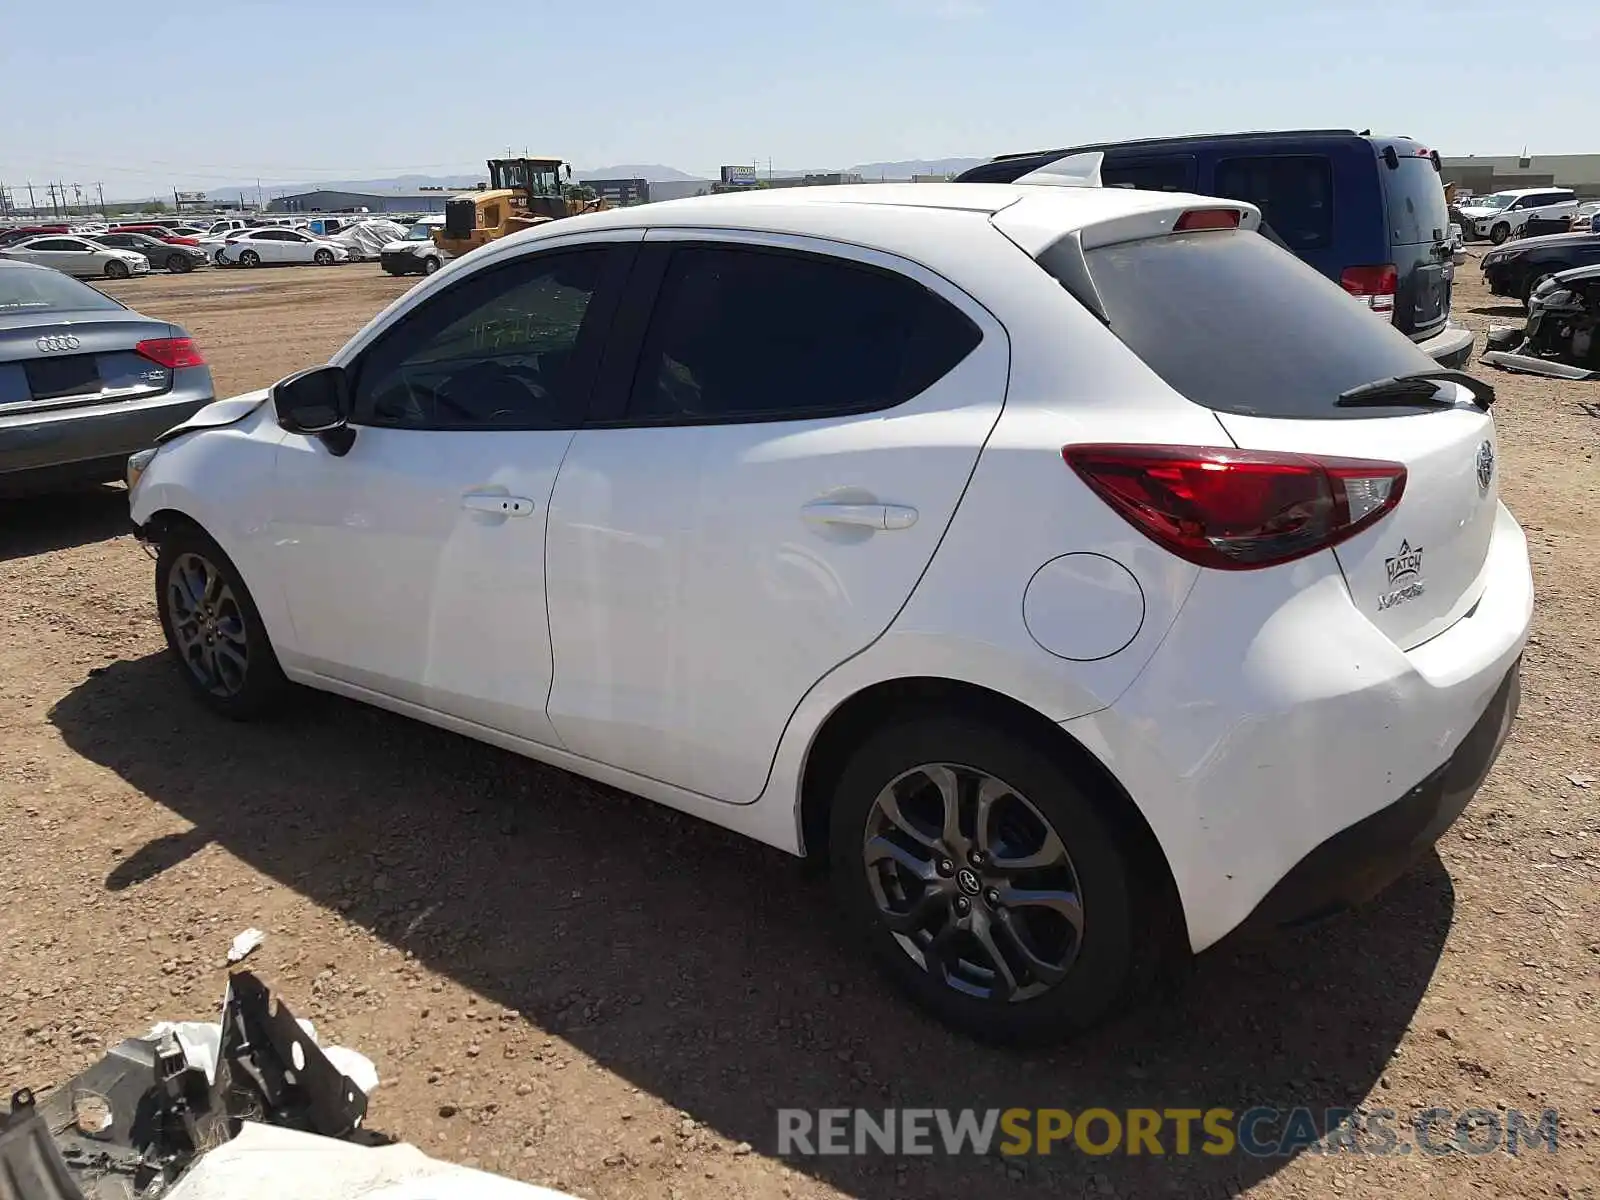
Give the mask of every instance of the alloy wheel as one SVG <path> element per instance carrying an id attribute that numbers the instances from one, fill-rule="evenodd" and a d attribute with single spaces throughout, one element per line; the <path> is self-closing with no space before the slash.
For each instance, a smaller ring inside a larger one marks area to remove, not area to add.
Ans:
<path id="1" fill-rule="evenodd" d="M 867 817 L 861 850 L 869 886 L 882 918 L 902 950 L 923 970 L 954 990 L 981 999 L 1015 1002 L 1033 999 L 1065 980 L 1078 956 L 1085 928 L 1078 876 L 1059 834 L 1038 808 L 1008 784 L 981 770 L 942 762 L 918 766 L 898 776 L 879 793 Z"/>
<path id="2" fill-rule="evenodd" d="M 249 647 L 244 614 L 233 591 L 214 563 L 200 554 L 190 552 L 176 558 L 166 581 L 169 616 L 176 646 L 188 669 L 208 692 L 221 698 L 238 695 L 245 686 L 249 660 Z"/>

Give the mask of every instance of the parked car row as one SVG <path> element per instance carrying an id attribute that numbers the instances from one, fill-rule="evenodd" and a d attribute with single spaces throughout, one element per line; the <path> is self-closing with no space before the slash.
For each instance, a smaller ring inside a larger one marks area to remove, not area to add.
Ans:
<path id="1" fill-rule="evenodd" d="M 363 700 L 597 779 L 830 865 L 839 906 L 893 980 L 937 1016 L 980 1037 L 1050 1042 L 1116 1012 L 1162 968 L 1243 928 L 1294 924 L 1369 898 L 1438 838 L 1474 796 L 1513 726 L 1533 596 L 1525 536 L 1500 499 L 1492 387 L 1442 365 L 1462 354 L 1447 318 L 1454 267 L 1436 157 L 1409 139 L 1320 132 L 1137 143 L 996 160 L 964 182 L 729 194 L 572 217 L 496 241 L 423 280 L 323 365 L 204 410 L 127 460 L 131 518 L 156 553 L 156 607 L 175 667 L 200 702 L 234 719 L 294 704 L 294 683 Z"/>

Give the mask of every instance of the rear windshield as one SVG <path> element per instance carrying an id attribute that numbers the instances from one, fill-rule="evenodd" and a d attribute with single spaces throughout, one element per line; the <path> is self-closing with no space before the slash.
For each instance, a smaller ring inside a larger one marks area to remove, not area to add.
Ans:
<path id="1" fill-rule="evenodd" d="M 1379 173 L 1385 192 L 1392 243 L 1407 245 L 1441 240 L 1446 234 L 1450 220 L 1440 175 L 1428 158 L 1402 157 L 1394 170 L 1380 164 Z"/>
<path id="2" fill-rule="evenodd" d="M 78 280 L 51 270 L 23 268 L 0 268 L 0 316 L 37 312 L 42 313 L 117 310 L 123 306 Z"/>
<path id="3" fill-rule="evenodd" d="M 1085 257 L 1098 295 L 1116 335 L 1165 381 L 1194 402 L 1221 412 L 1288 418 L 1354 418 L 1394 414 L 1394 408 L 1337 408 L 1334 402 L 1342 391 L 1377 379 L 1434 369 L 1437 365 L 1391 325 L 1308 266 L 1253 231 L 1209 231 L 1123 243 L 1089 251 Z M 1052 255 L 1049 251 L 1039 261 L 1050 271 Z M 1071 289 L 1067 273 L 1054 272 Z"/>

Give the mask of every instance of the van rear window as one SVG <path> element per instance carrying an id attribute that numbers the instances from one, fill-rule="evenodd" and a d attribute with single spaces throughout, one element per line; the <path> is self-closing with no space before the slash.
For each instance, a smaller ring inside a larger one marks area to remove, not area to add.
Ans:
<path id="1" fill-rule="evenodd" d="M 1214 190 L 1217 195 L 1254 204 L 1261 209 L 1265 221 L 1290 249 L 1297 253 L 1329 246 L 1333 243 L 1333 178 L 1331 162 L 1325 155 L 1276 155 L 1220 159 L 1214 171 Z"/>
<path id="2" fill-rule="evenodd" d="M 1378 172 L 1385 191 L 1392 243 L 1406 245 L 1439 241 L 1447 234 L 1450 219 L 1440 175 L 1428 158 L 1406 157 L 1400 159 L 1397 168 L 1391 169 L 1380 163 Z"/>
<path id="3" fill-rule="evenodd" d="M 1288 418 L 1363 418 L 1417 411 L 1414 405 L 1372 409 L 1335 407 L 1340 392 L 1373 380 L 1437 368 L 1434 362 L 1401 333 L 1301 261 L 1252 231 L 1207 231 L 1116 244 L 1089 251 L 1084 257 L 1112 332 L 1168 384 L 1194 402 L 1221 412 Z M 1047 249 L 1039 264 L 1050 271 L 1054 255 Z M 1064 270 L 1053 273 L 1071 290 L 1071 279 Z"/>

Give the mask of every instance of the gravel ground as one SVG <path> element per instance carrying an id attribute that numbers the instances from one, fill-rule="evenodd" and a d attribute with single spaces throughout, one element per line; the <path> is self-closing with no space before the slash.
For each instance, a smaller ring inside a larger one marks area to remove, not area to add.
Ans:
<path id="1" fill-rule="evenodd" d="M 269 934 L 250 964 L 326 1035 L 371 1054 L 385 1082 L 372 1101 L 371 1125 L 445 1157 L 594 1198 L 1100 1196 L 1591 1196 L 1600 1190 L 1600 820 L 1600 653 L 1592 607 L 1599 588 L 1600 386 L 1523 379 L 1475 367 L 1498 386 L 1503 495 L 1527 528 L 1540 595 L 1518 729 L 1481 795 L 1439 848 L 1372 906 L 1311 932 L 1209 954 L 1176 992 L 1057 1052 L 1026 1057 L 982 1049 L 943 1032 L 889 994 L 833 929 L 826 887 L 785 856 L 639 801 L 465 740 L 343 701 L 306 693 L 295 716 L 264 727 L 227 725 L 197 709 L 160 653 L 149 560 L 124 532 L 120 488 L 0 506 L 0 1087 L 63 1079 L 156 1018 L 202 1018 L 217 1009 L 231 935 L 253 924 Z M 776 1159 L 776 1107 L 1251 1107 L 1314 1107 L 1560 1109 L 1558 1153 L 1380 1157 L 1307 1153 L 1283 1159 L 1055 1155 L 1046 1159 Z M 212 358 L 220 394 L 255 387 L 323 358 L 408 283 L 353 266 L 148 278 L 114 289 L 146 312 L 186 323 Z M 1479 329 L 1520 314 L 1486 296 L 1470 263 L 1457 290 L 1457 316 Z"/>

